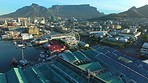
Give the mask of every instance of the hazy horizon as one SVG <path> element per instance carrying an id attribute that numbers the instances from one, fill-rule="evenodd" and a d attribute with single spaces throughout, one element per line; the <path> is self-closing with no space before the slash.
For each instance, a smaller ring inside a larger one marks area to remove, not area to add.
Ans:
<path id="1" fill-rule="evenodd" d="M 146 0 L 116 0 L 112 1 L 108 0 L 102 0 L 104 1 L 100 0 L 76 0 L 72 1 L 66 0 L 53 0 L 55 1 L 51 0 L 14 0 L 10 1 L 6 0 L 2 0 L 0 1 L 2 4 L 0 6 L 0 15 L 7 14 L 14 12 L 18 9 L 23 7 L 25 6 L 29 6 L 33 3 L 37 4 L 41 6 L 43 6 L 47 8 L 49 8 L 53 5 L 77 5 L 86 4 L 90 4 L 90 6 L 96 7 L 99 12 L 102 12 L 106 14 L 115 13 L 117 13 L 125 11 L 134 6 L 137 8 L 145 5 L 148 4 L 148 1 Z"/>

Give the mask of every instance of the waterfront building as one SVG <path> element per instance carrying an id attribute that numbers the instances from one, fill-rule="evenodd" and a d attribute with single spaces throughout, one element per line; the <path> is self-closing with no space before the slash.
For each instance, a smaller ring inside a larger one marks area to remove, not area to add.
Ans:
<path id="1" fill-rule="evenodd" d="M 146 41 L 142 46 L 141 51 L 140 49 L 141 55 L 147 56 L 148 58 L 148 43 Z"/>
<path id="2" fill-rule="evenodd" d="M 93 32 L 89 32 L 91 38 L 92 37 L 98 38 L 102 38 L 106 36 L 107 36 L 108 32 L 106 31 L 91 31 Z"/>
<path id="3" fill-rule="evenodd" d="M 3 83 L 33 83 L 31 82 L 40 83 L 142 83 L 147 83 L 148 79 L 147 68 L 148 70 L 148 65 L 145 63 L 141 61 L 134 58 L 128 56 L 112 48 L 105 46 L 94 46 L 90 48 L 92 49 L 83 49 L 72 52 L 69 50 L 67 50 L 51 58 L 50 58 L 46 61 L 41 62 L 37 64 L 23 68 L 14 68 L 5 73 L 0 73 L 0 82 Z"/>
<path id="4" fill-rule="evenodd" d="M 33 34 L 34 35 L 39 34 L 39 30 L 37 26 L 29 26 L 28 34 L 29 32 L 29 34 Z"/>
<path id="5" fill-rule="evenodd" d="M 33 35 L 31 34 L 25 33 L 21 33 L 22 40 L 24 40 L 33 39 Z"/>
<path id="6" fill-rule="evenodd" d="M 121 29 L 122 28 L 121 25 L 112 25 L 112 28 L 115 29 Z"/>
<path id="7" fill-rule="evenodd" d="M 120 36 L 129 37 L 133 39 L 137 40 L 137 39 L 141 34 L 141 32 L 137 32 L 133 33 L 119 33 L 118 35 Z"/>

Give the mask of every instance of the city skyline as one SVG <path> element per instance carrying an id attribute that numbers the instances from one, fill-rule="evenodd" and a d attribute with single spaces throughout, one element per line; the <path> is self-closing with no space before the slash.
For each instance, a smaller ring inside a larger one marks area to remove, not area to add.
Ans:
<path id="1" fill-rule="evenodd" d="M 77 0 L 72 1 L 66 0 L 53 0 L 55 1 L 51 0 L 42 0 L 44 1 L 38 0 L 16 0 L 10 1 L 6 0 L 2 0 L 0 1 L 2 4 L 0 6 L 0 15 L 7 14 L 14 12 L 18 9 L 22 7 L 31 5 L 33 3 L 39 4 L 41 6 L 45 6 L 43 7 L 49 8 L 53 5 L 76 5 L 85 4 L 89 4 L 94 7 L 96 7 L 99 12 L 102 12 L 106 14 L 115 13 L 117 13 L 125 11 L 134 6 L 138 8 L 139 7 L 146 5 L 148 2 L 147 0 L 139 0 L 141 1 L 137 0 L 117 0 L 111 1 L 105 0 L 101 1 L 103 0 Z"/>

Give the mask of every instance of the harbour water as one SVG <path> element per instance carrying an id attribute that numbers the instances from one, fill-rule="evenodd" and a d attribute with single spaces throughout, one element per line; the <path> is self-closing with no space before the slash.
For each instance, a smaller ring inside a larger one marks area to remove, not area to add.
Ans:
<path id="1" fill-rule="evenodd" d="M 0 38 L 0 72 L 6 72 L 12 68 L 11 62 L 15 57 L 18 62 L 22 57 L 22 48 L 19 48 L 14 45 L 13 41 L 9 41 L 1 40 Z M 25 47 L 24 52 L 25 59 L 27 59 L 29 61 L 35 61 L 38 57 L 39 59 L 39 55 L 41 51 L 43 51 L 45 50 L 41 47 L 42 48 L 38 47 Z M 60 34 L 59 32 L 51 31 L 50 35 Z M 45 37 L 47 36 L 46 34 Z"/>
<path id="2" fill-rule="evenodd" d="M 12 66 L 11 65 L 12 59 L 15 58 L 16 58 L 17 62 L 18 61 L 22 58 L 21 54 L 22 56 L 22 48 L 19 48 L 14 45 L 13 41 L 6 41 L 0 40 L 0 72 L 6 72 L 10 69 L 11 69 Z M 37 60 L 35 59 L 39 57 L 40 49 L 33 47 L 26 47 L 24 50 L 24 55 L 27 60 L 32 61 Z"/>

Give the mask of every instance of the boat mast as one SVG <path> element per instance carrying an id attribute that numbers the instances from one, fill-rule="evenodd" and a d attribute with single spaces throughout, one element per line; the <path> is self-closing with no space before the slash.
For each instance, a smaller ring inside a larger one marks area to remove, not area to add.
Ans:
<path id="1" fill-rule="evenodd" d="M 22 47 L 22 59 L 24 59 L 24 51 Z"/>

